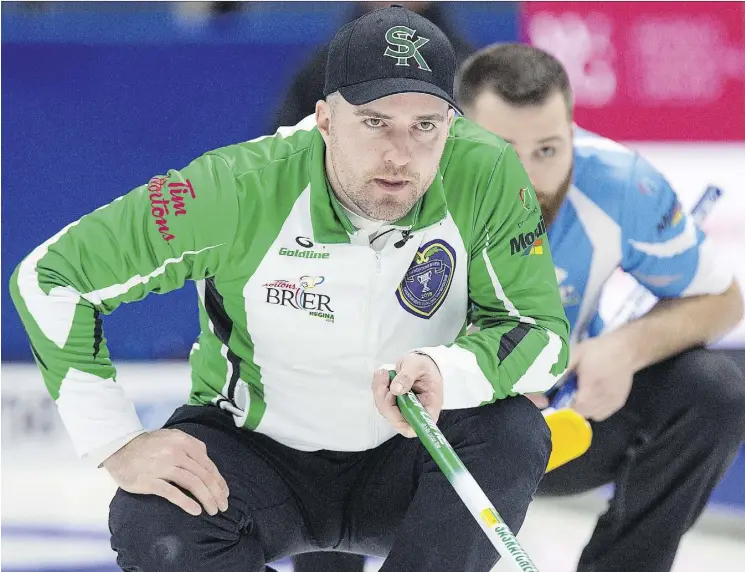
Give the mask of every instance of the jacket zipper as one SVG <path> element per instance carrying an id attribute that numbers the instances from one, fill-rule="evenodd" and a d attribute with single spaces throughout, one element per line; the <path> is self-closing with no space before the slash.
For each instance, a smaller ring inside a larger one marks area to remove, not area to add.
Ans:
<path id="1" fill-rule="evenodd" d="M 365 328 L 365 339 L 364 348 L 368 355 L 367 360 L 370 364 L 370 370 L 375 371 L 374 354 L 371 350 L 370 345 L 370 328 L 372 321 L 372 309 L 376 283 L 378 275 L 381 273 L 381 255 L 379 251 L 374 251 L 375 261 L 375 269 L 370 284 L 370 288 L 364 326 Z M 375 446 L 378 439 L 377 420 L 378 413 L 377 408 L 373 408 L 372 415 L 370 422 L 370 434 L 371 440 L 370 447 Z"/>

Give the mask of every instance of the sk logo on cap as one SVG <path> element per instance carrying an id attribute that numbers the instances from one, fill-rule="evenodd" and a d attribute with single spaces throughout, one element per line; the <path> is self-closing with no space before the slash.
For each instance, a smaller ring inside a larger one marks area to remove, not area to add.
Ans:
<path id="1" fill-rule="evenodd" d="M 410 41 L 412 40 L 416 31 L 405 26 L 396 26 L 389 29 L 386 33 L 386 41 L 391 45 L 386 48 L 384 55 L 398 60 L 396 65 L 401 66 L 409 66 L 408 60 L 413 57 L 421 70 L 432 72 L 427 63 L 419 51 L 421 47 L 430 41 L 428 38 L 420 37 L 414 41 Z M 395 50 L 390 46 L 394 46 L 398 49 Z"/>

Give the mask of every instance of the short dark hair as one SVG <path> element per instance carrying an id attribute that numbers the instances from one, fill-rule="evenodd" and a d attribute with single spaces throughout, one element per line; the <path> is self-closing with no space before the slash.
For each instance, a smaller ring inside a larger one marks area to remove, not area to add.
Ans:
<path id="1" fill-rule="evenodd" d="M 557 91 L 563 94 L 571 118 L 573 107 L 573 96 L 567 72 L 558 59 L 543 50 L 524 44 L 496 44 L 483 48 L 469 57 L 458 70 L 455 83 L 455 98 L 461 107 L 470 107 L 484 90 L 489 90 L 510 104 L 519 107 L 541 104 L 551 95 Z"/>

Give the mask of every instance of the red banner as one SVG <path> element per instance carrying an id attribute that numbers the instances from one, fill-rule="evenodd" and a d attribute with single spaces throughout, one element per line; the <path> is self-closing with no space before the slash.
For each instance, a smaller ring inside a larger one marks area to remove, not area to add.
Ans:
<path id="1" fill-rule="evenodd" d="M 527 2 L 523 4 L 522 39 L 555 55 L 567 68 L 575 95 L 577 124 L 618 140 L 745 141 L 745 2 Z"/>

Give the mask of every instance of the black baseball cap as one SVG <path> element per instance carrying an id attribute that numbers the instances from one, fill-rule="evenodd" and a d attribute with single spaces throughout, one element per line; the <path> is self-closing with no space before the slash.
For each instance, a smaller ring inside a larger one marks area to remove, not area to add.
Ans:
<path id="1" fill-rule="evenodd" d="M 395 5 L 370 12 L 347 24 L 339 30 L 330 43 L 326 71 L 324 97 L 338 90 L 345 100 L 354 105 L 361 105 L 380 98 L 398 93 L 415 92 L 430 94 L 444 100 L 452 107 L 460 112 L 453 95 L 456 60 L 453 48 L 448 38 L 436 25 L 418 14 L 399 6 Z"/>

